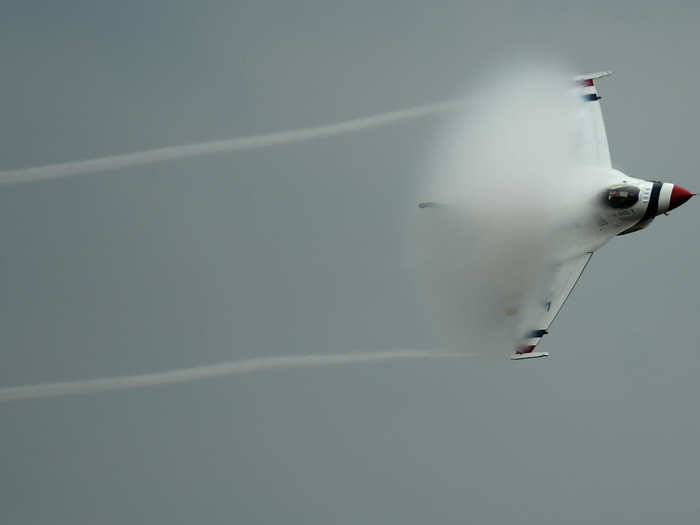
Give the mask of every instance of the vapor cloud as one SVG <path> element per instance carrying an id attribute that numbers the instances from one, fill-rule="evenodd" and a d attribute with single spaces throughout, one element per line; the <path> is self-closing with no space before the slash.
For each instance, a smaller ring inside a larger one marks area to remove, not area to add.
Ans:
<path id="1" fill-rule="evenodd" d="M 360 364 L 405 359 L 431 359 L 464 357 L 470 354 L 438 352 L 423 350 L 392 350 L 376 352 L 356 352 L 330 355 L 316 354 L 297 356 L 255 358 L 225 362 L 212 365 L 143 374 L 61 382 L 39 384 L 0 388 L 0 402 L 44 398 L 51 398 L 63 396 L 140 388 L 171 384 L 186 383 L 205 379 L 264 371 L 268 370 L 350 364 Z"/>
<path id="2" fill-rule="evenodd" d="M 192 157 L 264 148 L 329 137 L 359 131 L 455 110 L 463 106 L 466 102 L 461 99 L 444 101 L 320 126 L 283 131 L 266 134 L 184 145 L 166 147 L 137 152 L 49 165 L 4 171 L 0 171 L 0 184 L 26 183 L 92 173 L 96 173 Z"/>
<path id="3" fill-rule="evenodd" d="M 456 351 L 467 348 L 496 357 L 509 355 L 526 332 L 536 328 L 537 315 L 531 315 L 533 306 L 542 304 L 550 274 L 568 240 L 566 225 L 574 220 L 582 193 L 581 184 L 592 184 L 576 175 L 577 130 L 575 118 L 581 103 L 572 93 L 571 74 L 546 67 L 522 67 L 483 77 L 482 86 L 471 91 L 469 111 L 458 114 L 437 142 L 432 163 L 419 199 L 442 204 L 416 211 L 416 224 L 409 238 L 413 245 L 419 278 L 445 346 Z"/>

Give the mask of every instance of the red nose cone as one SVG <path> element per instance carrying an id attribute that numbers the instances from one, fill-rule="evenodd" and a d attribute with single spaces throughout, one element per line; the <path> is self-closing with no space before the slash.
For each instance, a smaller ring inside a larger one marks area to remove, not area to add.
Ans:
<path id="1" fill-rule="evenodd" d="M 669 211 L 683 204 L 693 196 L 695 195 L 686 189 L 678 185 L 674 184 L 670 199 L 669 207 Z"/>

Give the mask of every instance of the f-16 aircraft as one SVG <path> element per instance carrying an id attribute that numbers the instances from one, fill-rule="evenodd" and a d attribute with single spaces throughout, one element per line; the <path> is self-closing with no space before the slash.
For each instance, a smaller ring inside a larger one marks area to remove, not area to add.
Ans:
<path id="1" fill-rule="evenodd" d="M 689 200 L 694 194 L 681 186 L 668 182 L 644 180 L 631 177 L 612 167 L 609 149 L 599 96 L 596 84 L 598 80 L 611 74 L 610 70 L 574 77 L 575 94 L 582 100 L 577 126 L 581 137 L 578 154 L 583 176 L 595 174 L 596 180 L 604 181 L 597 195 L 591 200 L 589 195 L 581 198 L 590 200 L 581 207 L 586 210 L 585 215 L 573 221 L 563 253 L 548 277 L 543 296 L 538 298 L 538 303 L 523 314 L 526 330 L 521 334 L 511 359 L 516 360 L 538 358 L 548 356 L 548 352 L 534 350 L 549 329 L 580 277 L 594 252 L 616 236 L 628 234 L 646 228 L 658 215 L 665 214 Z M 440 208 L 442 204 L 434 202 L 420 202 L 419 207 L 432 214 L 431 208 Z M 504 305 L 505 315 L 514 315 L 519 312 L 516 305 Z"/>

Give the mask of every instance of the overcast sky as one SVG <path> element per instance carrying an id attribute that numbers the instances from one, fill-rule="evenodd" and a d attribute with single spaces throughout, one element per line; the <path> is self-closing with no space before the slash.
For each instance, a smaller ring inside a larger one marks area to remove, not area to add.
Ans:
<path id="1" fill-rule="evenodd" d="M 692 201 L 642 232 L 615 240 L 595 255 L 542 347 L 553 356 L 540 361 L 411 361 L 267 372 L 175 386 L 1 404 L 0 522 L 9 524 L 332 523 L 696 523 L 700 510 L 699 342 L 700 284 L 699 203 Z M 402 2 L 356 1 L 42 2 L 6 0 L 0 9 L 0 170 L 327 123 L 463 95 L 489 66 L 529 58 L 562 61 L 576 71 L 615 70 L 600 86 L 614 167 L 636 177 L 667 180 L 698 192 L 698 29 L 700 9 L 695 2 Z M 402 231 L 416 204 L 415 184 L 423 177 L 441 119 L 431 117 L 361 133 L 270 149 L 186 160 L 48 182 L 0 188 L 0 334 L 0 386 L 149 372 L 261 356 L 433 347 L 435 338 L 402 253 Z"/>

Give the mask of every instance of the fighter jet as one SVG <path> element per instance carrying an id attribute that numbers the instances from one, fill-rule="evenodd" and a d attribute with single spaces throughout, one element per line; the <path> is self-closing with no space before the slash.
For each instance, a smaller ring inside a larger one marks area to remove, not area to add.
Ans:
<path id="1" fill-rule="evenodd" d="M 548 332 L 553 322 L 578 281 L 594 252 L 616 236 L 624 235 L 644 229 L 658 216 L 667 213 L 688 201 L 694 194 L 677 184 L 633 178 L 612 167 L 607 137 L 597 85 L 598 80 L 610 75 L 610 70 L 574 77 L 574 93 L 580 100 L 580 113 L 577 119 L 577 127 L 581 137 L 578 154 L 582 169 L 595 172 L 596 180 L 604 181 L 597 195 L 582 207 L 587 213 L 572 222 L 568 245 L 550 273 L 536 305 L 523 314 L 526 329 L 520 336 L 511 359 L 516 360 L 546 357 L 550 353 L 536 350 L 537 346 Z M 427 213 L 435 213 L 430 209 L 442 207 L 440 203 L 421 202 L 418 206 Z M 518 314 L 518 307 L 514 305 L 504 305 L 504 313 L 509 316 Z"/>

